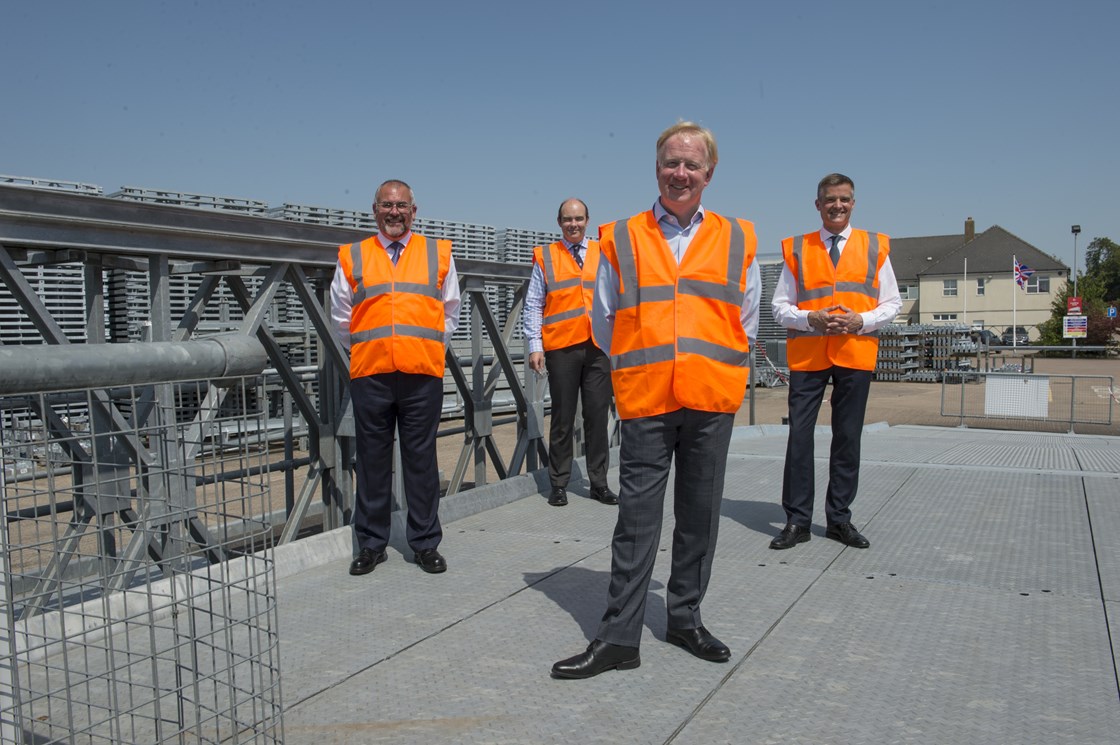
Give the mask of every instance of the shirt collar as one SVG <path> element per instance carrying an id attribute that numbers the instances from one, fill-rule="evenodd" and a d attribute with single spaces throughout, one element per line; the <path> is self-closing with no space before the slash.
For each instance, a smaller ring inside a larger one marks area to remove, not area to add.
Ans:
<path id="1" fill-rule="evenodd" d="M 832 235 L 840 235 L 842 239 L 842 242 L 846 242 L 849 238 L 852 231 L 850 224 L 838 234 L 835 234 L 822 227 L 820 231 L 820 236 L 823 243 L 828 244 Z"/>
<path id="2" fill-rule="evenodd" d="M 677 218 L 665 209 L 658 198 L 654 201 L 653 210 L 655 218 L 658 222 L 668 219 L 673 224 L 683 228 L 687 226 L 680 226 Z M 705 212 L 703 206 L 700 205 L 693 217 L 690 225 L 695 225 L 703 220 Z"/>
<path id="3" fill-rule="evenodd" d="M 376 236 L 377 241 L 383 248 L 388 249 L 389 245 L 395 241 L 390 239 L 389 238 L 378 233 Z M 400 238 L 394 240 L 403 246 L 407 246 L 411 239 L 412 235 L 412 231 L 410 230 Z"/>
<path id="4" fill-rule="evenodd" d="M 563 244 L 570 250 L 574 247 L 584 248 L 586 241 L 586 235 L 583 240 L 579 243 L 574 243 L 570 242 L 566 239 L 562 239 Z"/>

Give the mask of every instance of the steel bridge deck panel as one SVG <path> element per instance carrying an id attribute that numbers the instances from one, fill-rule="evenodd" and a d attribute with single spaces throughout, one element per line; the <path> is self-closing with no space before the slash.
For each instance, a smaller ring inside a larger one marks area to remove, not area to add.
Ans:
<path id="1" fill-rule="evenodd" d="M 581 650 L 595 631 L 609 579 L 609 552 L 602 551 L 527 588 L 346 681 L 346 689 L 305 702 L 287 711 L 286 743 L 533 743 L 556 742 L 607 743 L 662 743 L 690 716 L 732 667 L 703 662 L 661 641 L 664 634 L 664 587 L 668 571 L 667 562 L 659 562 L 651 584 L 640 668 L 622 673 L 609 673 L 587 681 L 558 681 L 547 676 L 553 661 Z M 738 660 L 765 634 L 774 617 L 791 605 L 816 572 L 788 569 L 782 572 L 727 573 L 712 583 L 711 629 L 730 644 Z M 738 592 L 744 581 L 758 593 Z"/>
<path id="2" fill-rule="evenodd" d="M 863 574 L 895 573 L 905 577 L 989 587 L 1009 591 L 1048 592 L 1066 595 L 1093 596 L 1100 594 L 1080 479 L 1075 477 L 970 471 L 960 476 L 951 471 L 921 470 L 865 527 L 873 549 L 848 556 L 848 571 Z"/>
<path id="3" fill-rule="evenodd" d="M 1120 473 L 1109 478 L 1095 479 L 1085 479 L 1085 497 L 1092 526 L 1092 536 L 1097 564 L 1100 574 L 1103 597 L 1109 601 L 1120 601 Z M 1120 636 L 1112 637 L 1120 641 Z M 1120 642 L 1116 648 L 1120 651 Z"/>
<path id="4" fill-rule="evenodd" d="M 873 543 L 863 552 L 824 538 L 819 504 L 811 542 L 780 553 L 767 548 L 780 524 L 781 457 L 735 452 L 730 458 L 718 549 L 704 609 L 704 623 L 732 647 L 732 661 L 722 665 L 703 662 L 662 641 L 672 515 L 668 505 L 648 602 L 640 668 L 583 681 L 555 681 L 547 676 L 553 661 L 582 650 L 597 628 L 609 577 L 613 509 L 571 494 L 568 507 L 552 508 L 537 494 L 446 524 L 443 547 L 451 569 L 444 575 L 426 576 L 391 548 L 389 561 L 365 578 L 346 575 L 347 556 L 279 581 L 287 742 L 500 743 L 534 742 L 739 743 L 1112 742 L 1120 722 L 1109 626 L 1117 633 L 1117 603 L 1102 602 L 1092 547 L 1095 539 L 1105 588 L 1117 588 L 1115 534 L 1114 480 L 1101 474 L 923 462 L 920 456 L 964 443 L 990 451 L 1005 433 L 957 431 L 949 438 L 894 430 L 868 434 L 854 519 Z M 876 459 L 888 447 L 911 452 L 910 464 Z M 770 432 L 757 449 L 784 448 L 785 432 Z M 817 489 L 823 494 L 827 464 L 817 458 Z M 1061 443 L 1061 436 L 1032 443 L 1041 450 Z"/>
<path id="5" fill-rule="evenodd" d="M 1098 653 L 1108 645 L 1099 601 L 1034 594 L 1027 596 L 981 587 L 963 587 L 881 576 L 871 578 L 839 575 L 817 581 L 780 622 L 758 650 L 741 664 L 673 743 L 677 745 L 741 742 L 857 745 L 863 743 L 1067 743 L 1079 745 L 1112 743 L 1120 718 L 1111 659 Z"/>

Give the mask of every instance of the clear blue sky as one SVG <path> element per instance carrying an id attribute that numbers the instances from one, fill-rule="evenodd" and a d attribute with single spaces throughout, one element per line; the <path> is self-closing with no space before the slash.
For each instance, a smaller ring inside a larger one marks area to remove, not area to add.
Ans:
<path id="1" fill-rule="evenodd" d="M 98 183 L 108 193 L 124 185 L 368 211 L 375 185 L 388 177 L 411 182 L 423 217 L 543 230 L 554 230 L 557 204 L 570 195 L 586 199 L 595 225 L 649 208 L 655 198 L 654 141 L 661 130 L 679 119 L 692 119 L 715 131 L 721 160 L 703 201 L 708 208 L 755 221 L 762 251 L 775 252 L 782 237 L 820 227 L 813 205 L 815 182 L 832 170 L 852 176 L 858 188 L 853 224 L 899 237 L 960 233 L 969 215 L 981 231 L 995 223 L 1072 265 L 1071 224 L 1080 223 L 1079 256 L 1094 236 L 1120 237 L 1115 183 L 1120 172 L 1120 64 L 1116 60 L 1120 4 L 1111 0 L 751 2 L 531 2 L 400 0 L 395 2 L 13 1 L 4 3 L 0 71 L 0 174 Z"/>

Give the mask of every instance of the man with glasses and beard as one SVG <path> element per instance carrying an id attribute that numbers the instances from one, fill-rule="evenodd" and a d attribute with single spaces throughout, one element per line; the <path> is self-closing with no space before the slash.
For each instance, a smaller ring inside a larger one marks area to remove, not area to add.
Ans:
<path id="1" fill-rule="evenodd" d="M 379 185 L 373 206 L 379 233 L 365 240 L 341 246 L 330 294 L 332 320 L 342 345 L 350 351 L 351 396 L 356 428 L 357 459 L 356 470 L 357 489 L 352 523 L 357 553 L 348 570 L 353 575 L 366 575 L 386 560 L 391 520 L 394 434 L 399 431 L 404 492 L 407 509 L 406 538 L 417 565 L 427 573 L 443 573 L 448 565 L 438 549 L 443 535 L 438 515 L 440 492 L 435 442 L 442 407 L 445 349 L 458 323 L 460 294 L 450 241 L 426 238 L 410 230 L 417 211 L 413 190 L 404 181 L 390 180 Z"/>

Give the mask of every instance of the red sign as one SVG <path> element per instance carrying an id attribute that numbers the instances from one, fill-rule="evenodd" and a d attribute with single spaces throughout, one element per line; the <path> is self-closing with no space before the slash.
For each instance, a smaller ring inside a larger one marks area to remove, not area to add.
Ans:
<path id="1" fill-rule="evenodd" d="M 1081 297 L 1071 296 L 1067 298 L 1067 313 L 1073 315 L 1080 315 L 1082 312 L 1082 308 Z"/>

